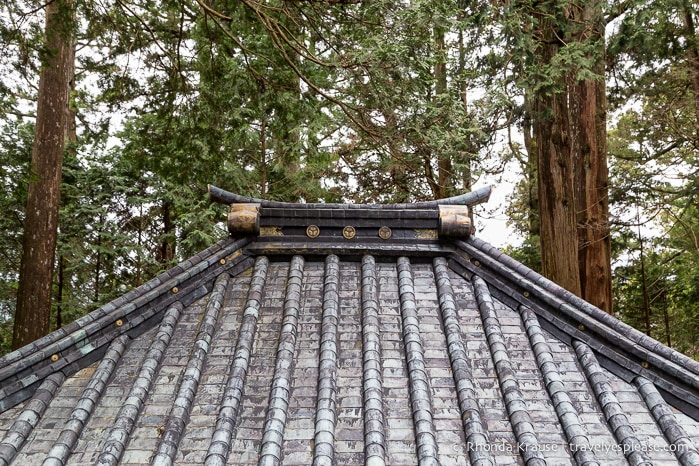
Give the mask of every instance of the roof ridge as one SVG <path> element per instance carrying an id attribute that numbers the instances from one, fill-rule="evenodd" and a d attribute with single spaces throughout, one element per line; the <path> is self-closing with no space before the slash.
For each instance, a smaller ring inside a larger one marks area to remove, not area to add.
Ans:
<path id="1" fill-rule="evenodd" d="M 151 291 L 166 282 L 199 263 L 214 255 L 229 244 L 235 242 L 230 237 L 226 237 L 208 248 L 176 265 L 144 283 L 94 310 L 89 313 L 35 341 L 1 357 L 0 358 L 0 370 L 9 365 L 28 356 L 53 343 L 57 342 L 95 320 L 96 315 L 104 315 L 129 303 Z M 250 241 L 240 240 L 236 242 L 242 247 Z"/>
<path id="2" fill-rule="evenodd" d="M 252 197 L 244 196 L 230 192 L 212 185 L 208 185 L 208 191 L 211 199 L 217 202 L 225 204 L 250 203 L 260 204 L 263 207 L 279 207 L 286 208 L 303 206 L 308 208 L 365 209 L 397 209 L 432 208 L 442 205 L 463 205 L 470 206 L 479 204 L 488 201 L 493 189 L 493 186 L 487 186 L 456 196 L 430 201 L 425 201 L 409 203 L 375 204 L 352 204 L 330 203 L 300 203 L 266 200 Z"/>
<path id="3" fill-rule="evenodd" d="M 515 259 L 483 240 L 472 236 L 465 243 L 470 244 L 519 274 L 524 278 L 544 289 L 559 299 L 581 310 L 605 324 L 615 331 L 623 333 L 630 339 L 648 350 L 660 355 L 672 362 L 685 368 L 699 376 L 699 363 L 685 355 L 667 346 L 584 300 L 544 276 L 525 266 Z"/>
<path id="4" fill-rule="evenodd" d="M 669 353 L 678 353 L 657 343 L 665 352 L 657 351 L 657 347 L 650 349 L 641 345 L 624 332 L 618 329 L 620 321 L 589 304 L 585 310 L 564 299 L 570 293 L 483 241 L 472 238 L 469 242 L 457 241 L 456 245 L 467 257 L 452 255 L 453 261 L 470 273 L 479 275 L 488 281 L 502 296 L 497 297 L 508 300 L 514 307 L 523 304 L 531 307 L 563 341 L 581 340 L 587 343 L 604 359 L 603 366 L 630 383 L 638 374 L 650 378 L 671 398 L 671 403 L 695 419 L 699 419 L 699 377 L 687 366 L 697 366 L 677 361 L 691 360 L 685 356 L 671 361 L 665 356 Z M 588 312 L 590 308 L 598 309 L 595 313 Z M 601 313 L 607 318 L 599 319 Z M 479 243 L 477 248 L 474 242 Z"/>
<path id="5" fill-rule="evenodd" d="M 243 238 L 236 241 L 226 238 L 211 247 L 152 279 L 139 287 L 86 315 L 64 328 L 71 331 L 56 331 L 0 359 L 0 412 L 30 397 L 42 378 L 58 370 L 62 370 L 71 373 L 80 369 L 77 361 L 99 357 L 115 337 L 138 328 L 145 331 L 141 323 L 164 311 L 172 302 L 181 301 L 185 305 L 207 293 L 208 289 L 201 287 L 203 280 L 225 271 L 234 271 L 246 264 L 247 257 L 237 251 L 250 242 L 251 238 Z"/>

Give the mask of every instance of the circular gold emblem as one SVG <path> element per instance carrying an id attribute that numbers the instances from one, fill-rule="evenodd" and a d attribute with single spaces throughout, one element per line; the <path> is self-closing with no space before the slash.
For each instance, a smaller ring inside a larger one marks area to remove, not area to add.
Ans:
<path id="1" fill-rule="evenodd" d="M 318 226 L 316 225 L 311 225 L 307 227 L 306 233 L 309 238 L 316 238 L 320 235 L 320 230 Z"/>
<path id="2" fill-rule="evenodd" d="M 353 239 L 356 235 L 356 231 L 354 227 L 350 226 L 346 226 L 343 230 L 343 237 L 348 240 Z"/>
<path id="3" fill-rule="evenodd" d="M 389 227 L 385 226 L 382 226 L 379 230 L 378 235 L 381 239 L 386 240 L 388 240 L 392 235 L 392 231 Z"/>

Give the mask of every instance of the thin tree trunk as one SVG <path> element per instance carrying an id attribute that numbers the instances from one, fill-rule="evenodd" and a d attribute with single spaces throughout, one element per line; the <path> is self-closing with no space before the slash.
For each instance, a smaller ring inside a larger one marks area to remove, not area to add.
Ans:
<path id="1" fill-rule="evenodd" d="M 94 274 L 94 303 L 99 303 L 101 288 L 100 290 L 101 283 L 100 279 L 102 271 L 102 256 L 101 252 L 102 248 L 102 236 L 104 221 L 104 217 L 102 213 L 100 213 L 99 224 L 100 226 L 97 231 L 97 236 L 96 241 L 97 251 L 95 267 Z"/>
<path id="2" fill-rule="evenodd" d="M 667 295 L 665 290 L 662 291 L 662 297 L 663 313 L 665 326 L 666 340 L 666 344 L 668 347 L 672 347 L 671 335 L 670 330 L 670 320 L 669 316 L 667 299 Z"/>
<path id="3" fill-rule="evenodd" d="M 531 96 L 525 95 L 525 105 L 522 125 L 524 144 L 527 154 L 527 158 L 526 171 L 525 175 L 528 188 L 527 198 L 528 210 L 528 224 L 530 237 L 540 237 L 540 211 L 538 185 L 538 152 L 535 138 L 533 134 L 532 111 Z"/>
<path id="4" fill-rule="evenodd" d="M 264 198 L 267 193 L 267 120 L 264 116 L 261 121 L 260 142 L 260 196 Z"/>
<path id="5" fill-rule="evenodd" d="M 49 52 L 40 74 L 35 134 L 32 156 L 23 242 L 23 251 L 13 334 L 13 350 L 21 347 L 47 334 L 50 328 L 51 295 L 60 199 L 61 171 L 66 132 L 71 70 L 73 66 L 71 33 L 72 13 L 72 0 L 55 0 L 46 6 L 46 45 Z"/>
<path id="6" fill-rule="evenodd" d="M 139 206 L 138 229 L 137 242 L 138 250 L 136 266 L 137 270 L 136 277 L 136 282 L 135 287 L 140 286 L 142 283 L 143 270 L 142 259 L 143 250 L 142 246 L 143 242 L 144 218 L 143 209 L 143 203 Z M 146 190 L 142 188 L 141 195 Z"/>
<path id="7" fill-rule="evenodd" d="M 64 264 L 65 260 L 62 254 L 59 258 L 58 263 L 59 270 L 58 271 L 58 281 L 56 313 L 56 328 L 59 329 L 62 327 L 63 319 L 62 313 L 63 299 L 64 284 L 65 280 L 64 278 L 65 270 Z"/>
<path id="8" fill-rule="evenodd" d="M 162 203 L 163 229 L 163 234 L 160 246 L 160 251 L 159 258 L 161 263 L 165 264 L 169 263 L 174 259 L 176 246 L 173 240 L 172 240 L 175 227 L 172 216 L 172 203 L 168 200 L 163 200 Z"/>
<path id="9" fill-rule="evenodd" d="M 459 84 L 459 93 L 463 106 L 464 112 L 468 113 L 468 87 L 464 76 L 466 65 L 466 43 L 465 45 L 463 30 L 459 29 L 459 62 L 458 75 L 460 80 L 462 80 Z M 473 139 L 470 135 L 466 147 L 462 148 L 461 162 L 464 166 L 462 177 L 463 188 L 466 193 L 472 189 L 472 166 L 471 161 L 473 155 L 476 151 L 473 143 Z M 474 209 L 469 209 L 469 215 L 472 225 L 475 225 Z"/>
<path id="10" fill-rule="evenodd" d="M 697 129 L 699 132 L 699 40 L 697 36 L 693 15 L 688 2 L 685 0 L 683 2 L 683 16 L 686 32 L 689 70 L 691 78 L 694 97 L 694 107 L 697 124 Z"/>
<path id="11" fill-rule="evenodd" d="M 441 101 L 445 98 L 448 91 L 447 86 L 447 76 L 445 50 L 445 30 L 440 26 L 434 26 L 435 44 L 435 51 L 437 58 L 434 69 L 435 87 L 435 99 L 440 107 L 444 104 Z M 444 198 L 450 195 L 450 191 L 453 187 L 453 168 L 450 154 L 446 152 L 437 154 L 438 172 L 438 191 L 436 194 L 436 198 Z M 447 118 L 446 114 L 441 117 Z"/>
<path id="12" fill-rule="evenodd" d="M 295 179 L 300 169 L 300 150 L 301 132 L 291 125 L 270 125 L 268 136 L 271 143 L 271 152 L 274 164 L 279 164 L 285 168 L 281 178 L 279 173 L 272 173 L 268 178 L 269 191 L 277 185 L 275 191 L 286 196 L 286 200 L 298 200 L 299 194 L 307 198 L 305 191 L 305 186 L 280 186 L 280 180 L 284 184 L 285 179 Z M 312 39 L 306 30 L 296 21 L 286 16 L 284 20 L 285 26 L 293 36 L 312 42 Z M 297 101 L 303 101 L 303 96 L 301 90 L 301 79 L 296 75 L 290 75 L 285 82 L 289 90 L 294 90 Z M 295 50 L 289 52 L 289 57 L 299 68 L 303 66 L 303 61 L 300 54 Z"/>
<path id="13" fill-rule="evenodd" d="M 645 267 L 644 241 L 640 231 L 640 225 L 639 228 L 639 240 L 640 254 L 641 280 L 642 296 L 643 310 L 645 329 L 645 333 L 649 336 L 651 336 L 651 326 L 650 317 L 651 313 L 650 308 L 650 302 L 647 284 L 647 279 Z"/>

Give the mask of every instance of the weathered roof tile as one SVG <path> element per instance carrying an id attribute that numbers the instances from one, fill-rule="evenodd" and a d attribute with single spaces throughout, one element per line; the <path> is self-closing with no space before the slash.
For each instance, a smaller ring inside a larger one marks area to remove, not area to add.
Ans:
<path id="1" fill-rule="evenodd" d="M 366 236 L 387 211 L 396 230 L 413 215 L 396 205 L 389 210 L 354 208 L 337 215 L 329 211 L 315 217 L 309 206 L 296 209 L 288 236 L 223 241 L 75 323 L 0 360 L 0 464 L 98 464 L 249 464 L 484 465 L 507 464 L 699 464 L 696 446 L 699 441 L 699 365 L 595 309 L 480 240 L 440 239 L 412 231 L 393 231 L 396 243 Z M 346 240 L 334 230 L 314 240 L 302 236 L 304 215 L 336 223 L 360 218 L 361 236 Z M 275 220 L 288 216 L 275 204 Z M 415 218 L 432 218 L 422 211 Z"/>

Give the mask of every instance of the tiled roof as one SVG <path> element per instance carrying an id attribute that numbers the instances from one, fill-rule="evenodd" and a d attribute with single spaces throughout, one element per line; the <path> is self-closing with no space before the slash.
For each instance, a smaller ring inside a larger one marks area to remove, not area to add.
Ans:
<path id="1" fill-rule="evenodd" d="M 462 211 L 445 209 L 436 203 L 371 207 L 281 205 L 228 196 L 227 201 L 253 205 L 230 219 L 233 235 L 109 304 L 34 343 L 0 359 L 0 465 L 130 464 L 385 465 L 594 465 L 699 465 L 699 364 L 636 331 L 576 297 L 466 232 L 471 228 Z M 456 202 L 476 202 L 484 196 L 459 198 Z"/>

